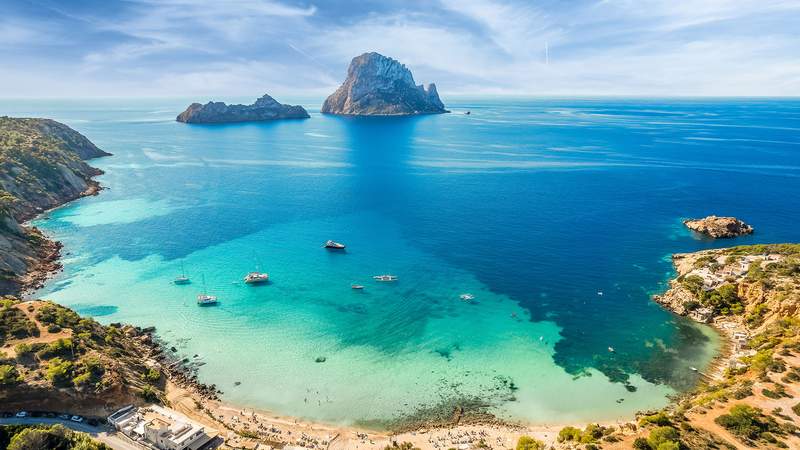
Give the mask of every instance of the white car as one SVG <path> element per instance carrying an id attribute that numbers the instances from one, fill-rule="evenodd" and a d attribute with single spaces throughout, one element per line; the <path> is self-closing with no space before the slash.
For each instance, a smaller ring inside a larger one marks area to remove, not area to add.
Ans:
<path id="1" fill-rule="evenodd" d="M 76 415 L 73 415 L 70 419 L 71 421 L 80 423 L 84 421 L 84 418 L 80 416 Z"/>
<path id="2" fill-rule="evenodd" d="M 28 413 L 24 411 L 19 411 L 21 412 L 16 413 L 15 417 L 18 418 L 24 418 L 28 416 Z"/>

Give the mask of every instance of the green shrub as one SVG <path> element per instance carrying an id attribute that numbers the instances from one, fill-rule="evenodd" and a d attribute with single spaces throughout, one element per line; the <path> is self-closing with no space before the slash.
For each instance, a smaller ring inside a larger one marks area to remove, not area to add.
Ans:
<path id="1" fill-rule="evenodd" d="M 157 383 L 161 378 L 161 372 L 156 368 L 150 368 L 142 375 L 143 379 L 151 383 Z"/>
<path id="2" fill-rule="evenodd" d="M 659 446 L 666 443 L 678 442 L 679 438 L 679 434 L 677 430 L 669 426 L 662 426 L 652 429 L 647 439 L 648 443 L 652 449 L 659 449 Z"/>
<path id="3" fill-rule="evenodd" d="M 765 432 L 770 432 L 783 433 L 775 420 L 770 417 L 765 416 L 760 409 L 748 405 L 740 404 L 732 407 L 728 414 L 721 415 L 715 419 L 716 423 L 725 428 L 738 437 L 748 440 L 755 440 L 759 439 L 760 435 Z"/>
<path id="4" fill-rule="evenodd" d="M 796 415 L 800 416 L 800 403 L 796 404 L 797 405 L 792 406 L 792 410 Z"/>
<path id="5" fill-rule="evenodd" d="M 529 436 L 520 436 L 516 446 L 516 450 L 544 450 L 546 447 L 544 443 L 540 441 Z"/>
<path id="6" fill-rule="evenodd" d="M 45 359 L 57 356 L 61 357 L 69 355 L 74 355 L 74 345 L 72 340 L 68 338 L 61 338 L 49 344 L 44 348 L 38 352 L 39 357 Z"/>
<path id="7" fill-rule="evenodd" d="M 633 449 L 638 450 L 652 450 L 649 443 L 648 443 L 647 439 L 646 439 L 642 437 L 638 437 L 634 440 L 633 445 Z"/>
<path id="8" fill-rule="evenodd" d="M 49 361 L 45 377 L 55 385 L 67 385 L 71 382 L 74 365 L 72 362 L 63 360 L 57 357 Z"/>
<path id="9" fill-rule="evenodd" d="M 639 421 L 639 424 L 642 426 L 650 424 L 655 425 L 662 426 L 666 426 L 671 425 L 671 421 L 669 417 L 663 412 L 659 412 L 655 414 L 642 417 Z"/>
<path id="10" fill-rule="evenodd" d="M 571 441 L 580 441 L 582 433 L 580 429 L 570 426 L 568 426 L 561 429 L 557 438 L 558 442 Z"/>
<path id="11" fill-rule="evenodd" d="M 0 386 L 9 385 L 15 384 L 21 381 L 21 377 L 17 370 L 15 366 L 11 365 L 0 365 Z"/>

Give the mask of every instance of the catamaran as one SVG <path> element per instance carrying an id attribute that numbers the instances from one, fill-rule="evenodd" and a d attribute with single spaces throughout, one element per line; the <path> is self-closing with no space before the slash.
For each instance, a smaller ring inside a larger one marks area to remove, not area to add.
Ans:
<path id="1" fill-rule="evenodd" d="M 244 282 L 247 284 L 259 284 L 268 282 L 269 278 L 268 273 L 264 273 L 256 271 L 247 274 L 244 278 Z"/>
<path id="2" fill-rule="evenodd" d="M 344 244 L 340 243 L 330 240 L 329 240 L 324 244 L 324 248 L 328 249 L 339 250 L 345 249 L 346 247 Z"/>
<path id="3" fill-rule="evenodd" d="M 208 295 L 206 289 L 205 280 L 204 275 L 202 279 L 203 283 L 203 293 L 197 295 L 197 304 L 200 306 L 204 306 L 215 305 L 218 301 L 217 296 Z"/>
<path id="4" fill-rule="evenodd" d="M 190 280 L 185 274 L 183 263 L 182 261 L 181 264 L 181 275 L 175 278 L 174 280 L 174 284 L 179 285 L 184 285 L 189 284 L 192 282 Z"/>

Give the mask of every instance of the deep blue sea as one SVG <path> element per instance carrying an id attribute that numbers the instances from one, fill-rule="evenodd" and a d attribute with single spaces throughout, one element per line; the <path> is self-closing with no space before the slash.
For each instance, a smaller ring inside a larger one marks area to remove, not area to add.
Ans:
<path id="1" fill-rule="evenodd" d="M 673 276 L 670 254 L 738 244 L 798 241 L 800 210 L 800 101 L 771 99 L 606 99 L 556 99 L 450 100 L 451 114 L 401 118 L 348 118 L 319 115 L 321 99 L 299 100 L 312 114 L 309 120 L 222 125 L 186 125 L 173 119 L 192 100 L 0 101 L 0 115 L 51 117 L 72 126 L 114 156 L 90 162 L 106 171 L 99 179 L 107 190 L 45 215 L 36 224 L 64 243 L 64 271 L 36 295 L 52 299 L 103 321 L 155 325 L 161 338 L 198 363 L 201 380 L 219 385 L 230 402 L 324 421 L 382 426 L 393 420 L 447 408 L 455 402 L 483 403 L 500 416 L 541 424 L 624 418 L 641 409 L 665 405 L 667 395 L 692 387 L 697 380 L 689 367 L 706 367 L 719 345 L 713 331 L 669 314 L 649 299 Z M 684 230 L 681 219 L 711 214 L 738 216 L 756 227 L 755 235 L 726 241 L 706 241 Z M 243 285 L 242 276 L 257 267 L 270 273 L 271 284 L 257 287 Z M 200 308 L 194 303 L 204 277 L 207 291 L 220 297 L 218 307 Z M 347 243 L 347 252 L 333 254 L 320 247 L 327 238 Z M 183 265 L 193 282 L 189 287 L 171 284 Z M 375 283 L 370 277 L 386 272 L 400 277 L 396 283 Z M 351 282 L 366 285 L 363 293 L 350 289 Z M 458 298 L 466 292 L 475 296 L 471 303 Z"/>

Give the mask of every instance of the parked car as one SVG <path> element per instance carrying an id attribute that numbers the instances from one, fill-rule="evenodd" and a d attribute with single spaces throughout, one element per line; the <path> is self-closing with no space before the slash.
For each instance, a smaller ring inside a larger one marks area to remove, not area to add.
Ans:
<path id="1" fill-rule="evenodd" d="M 91 418 L 87 420 L 87 424 L 91 426 L 95 427 L 99 425 L 99 421 L 97 419 Z"/>
<path id="2" fill-rule="evenodd" d="M 70 417 L 70 420 L 74 422 L 80 423 L 84 421 L 84 418 L 80 416 L 76 415 L 72 415 L 74 416 Z"/>
<path id="3" fill-rule="evenodd" d="M 28 413 L 25 411 L 21 411 L 16 413 L 15 417 L 20 418 L 24 418 L 28 416 Z"/>
<path id="4" fill-rule="evenodd" d="M 3 418 L 9 418 L 13 416 L 13 413 L 7 412 L 3 412 L 0 416 Z"/>
<path id="5" fill-rule="evenodd" d="M 70 419 L 70 415 L 68 414 L 60 414 L 58 417 L 63 420 L 68 420 Z"/>
<path id="6" fill-rule="evenodd" d="M 48 418 L 54 418 L 56 417 L 56 413 L 52 412 L 47 412 L 43 415 Z"/>

